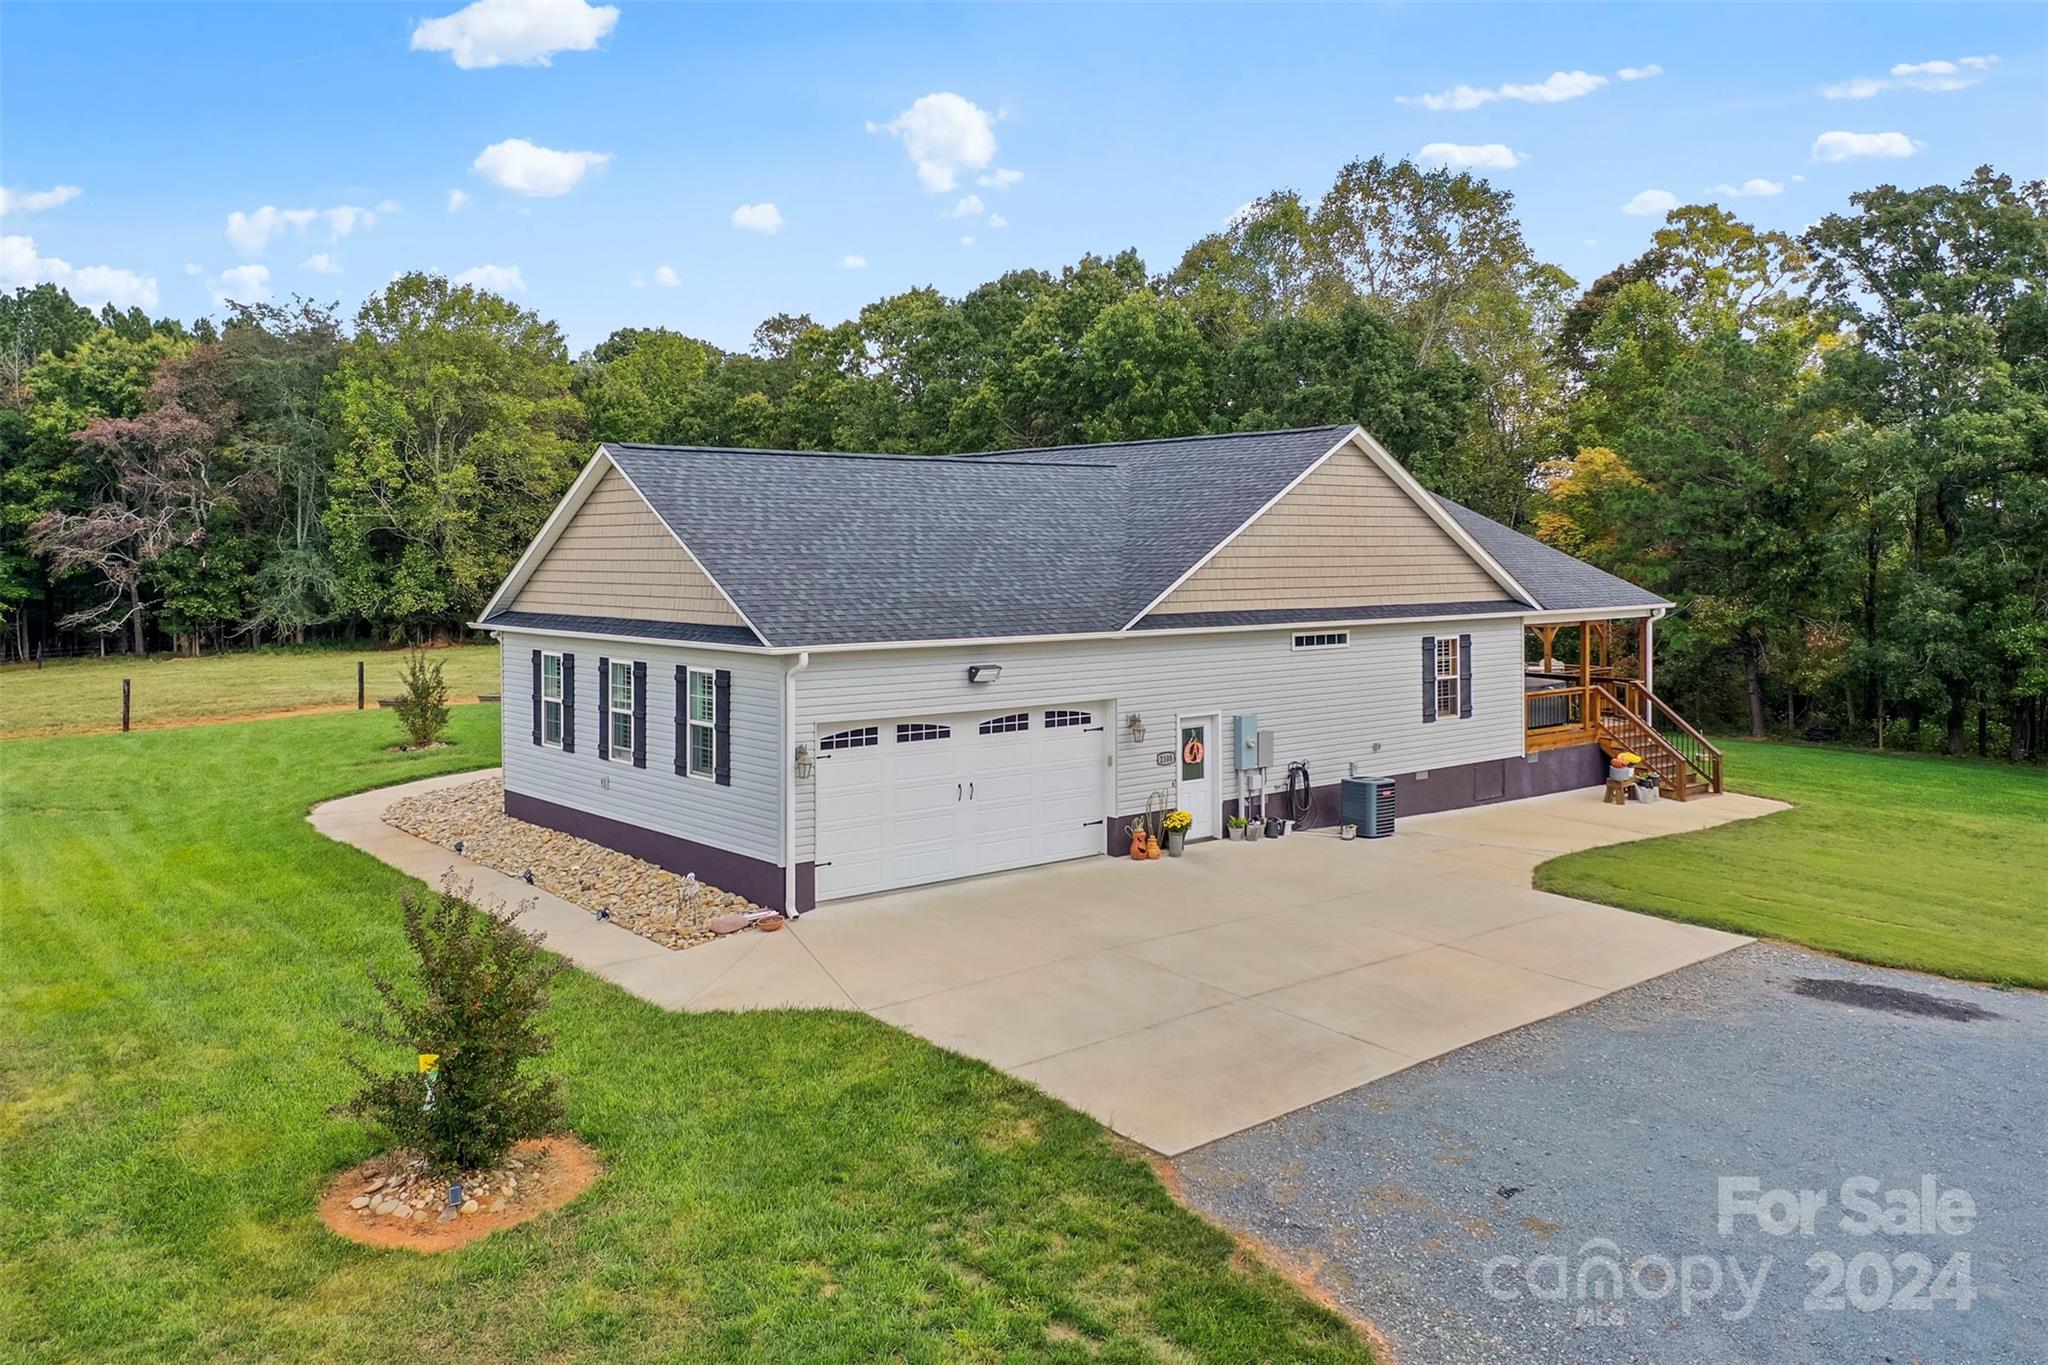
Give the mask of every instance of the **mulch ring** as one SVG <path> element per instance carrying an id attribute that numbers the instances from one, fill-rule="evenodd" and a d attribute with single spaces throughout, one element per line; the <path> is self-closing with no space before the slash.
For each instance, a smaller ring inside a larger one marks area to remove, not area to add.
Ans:
<path id="1" fill-rule="evenodd" d="M 465 1174 L 461 1179 L 465 1201 L 453 1214 L 447 1213 L 448 1180 L 428 1177 L 424 1162 L 400 1152 L 386 1152 L 339 1174 L 321 1198 L 318 1211 L 322 1222 L 338 1235 L 366 1245 L 432 1254 L 452 1250 L 566 1205 L 585 1191 L 603 1173 L 596 1151 L 571 1133 L 518 1142 L 498 1170 Z"/>

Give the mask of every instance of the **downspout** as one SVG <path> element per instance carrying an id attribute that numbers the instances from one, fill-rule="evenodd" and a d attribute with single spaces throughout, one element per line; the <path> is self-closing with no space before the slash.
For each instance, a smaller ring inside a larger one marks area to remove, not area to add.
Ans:
<path id="1" fill-rule="evenodd" d="M 796 844 L 797 786 L 795 751 L 796 714 L 796 677 L 810 664 L 810 651 L 802 650 L 797 653 L 786 670 L 782 714 L 783 761 L 786 765 L 784 776 L 784 808 L 782 826 L 782 842 L 784 882 L 784 916 L 792 920 L 797 918 L 795 853 Z"/>

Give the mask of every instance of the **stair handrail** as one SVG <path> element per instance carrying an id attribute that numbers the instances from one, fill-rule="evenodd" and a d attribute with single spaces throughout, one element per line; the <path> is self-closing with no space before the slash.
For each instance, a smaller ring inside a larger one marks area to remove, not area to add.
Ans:
<path id="1" fill-rule="evenodd" d="M 1638 679 L 1615 679 L 1610 682 L 1622 688 L 1616 700 L 1632 713 L 1640 709 L 1632 704 L 1638 695 L 1648 703 L 1654 716 L 1669 722 L 1670 727 L 1687 737 L 1704 754 L 1704 761 L 1680 746 L 1664 741 L 1687 765 L 1697 771 L 1713 793 L 1722 792 L 1723 755 L 1717 747 Z M 1656 722 L 1645 721 L 1645 726 L 1662 741 Z"/>

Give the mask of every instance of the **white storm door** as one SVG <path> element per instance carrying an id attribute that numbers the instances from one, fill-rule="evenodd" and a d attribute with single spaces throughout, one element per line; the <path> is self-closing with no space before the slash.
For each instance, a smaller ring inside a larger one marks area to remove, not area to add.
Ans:
<path id="1" fill-rule="evenodd" d="M 1189 840 L 1215 837 L 1218 832 L 1219 790 L 1214 749 L 1217 720 L 1215 716 L 1182 716 L 1177 721 L 1177 748 L 1175 763 L 1178 780 L 1177 806 L 1190 812 L 1194 821 L 1186 834 Z"/>

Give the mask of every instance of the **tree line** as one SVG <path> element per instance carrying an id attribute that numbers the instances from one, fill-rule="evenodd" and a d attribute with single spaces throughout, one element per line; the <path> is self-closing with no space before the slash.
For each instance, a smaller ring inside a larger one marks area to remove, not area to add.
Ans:
<path id="1" fill-rule="evenodd" d="M 1376 158 L 1347 165 L 1319 198 L 1277 191 L 1156 274 L 1129 250 L 1052 270 L 1015 270 L 955 298 L 924 287 L 881 299 L 836 326 L 779 314 L 737 352 L 663 328 L 625 328 L 573 359 L 557 325 L 502 297 L 424 273 L 400 276 L 348 318 L 315 302 L 233 305 L 220 325 L 83 309 L 50 284 L 0 297 L 0 603 L 14 654 L 103 639 L 137 652 L 364 635 L 389 640 L 447 638 L 477 614 L 598 440 L 932 454 L 1356 421 L 1373 432 L 1429 487 L 1662 593 L 1679 605 L 1660 631 L 1659 690 L 1706 722 L 1846 735 L 2034 755 L 2048 708 L 2048 190 L 1983 168 L 1957 186 L 1868 189 L 1800 235 L 1759 230 L 1712 204 L 1674 209 L 1647 251 L 1585 286 L 1532 252 L 1507 192 L 1469 175 Z"/>

